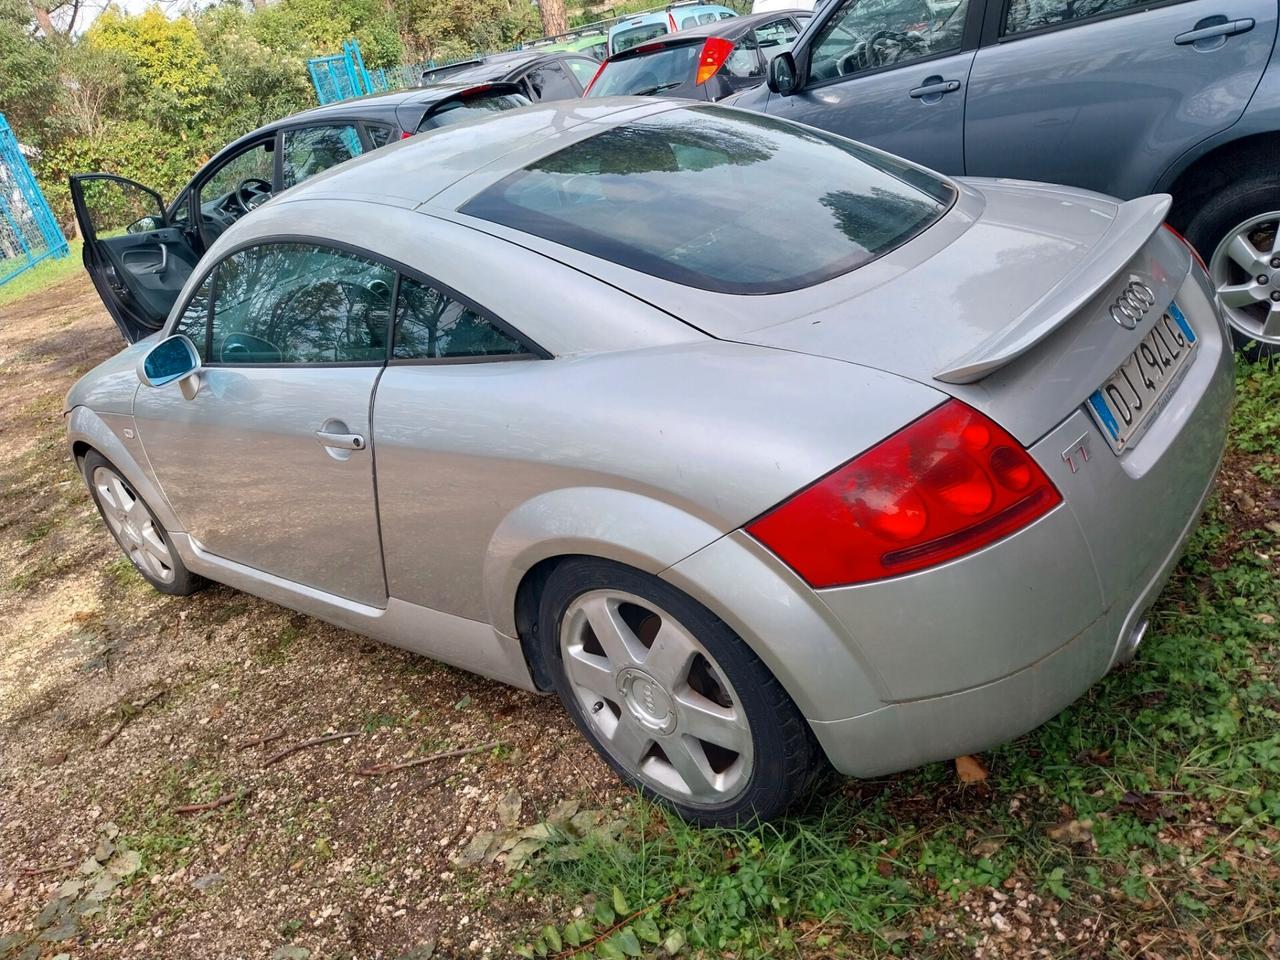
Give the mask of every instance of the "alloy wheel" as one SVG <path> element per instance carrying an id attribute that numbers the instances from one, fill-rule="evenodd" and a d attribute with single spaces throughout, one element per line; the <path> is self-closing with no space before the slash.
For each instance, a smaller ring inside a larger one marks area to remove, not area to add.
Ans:
<path id="1" fill-rule="evenodd" d="M 154 522 L 146 506 L 123 478 L 108 468 L 100 466 L 93 470 L 92 484 L 104 516 L 113 534 L 135 566 L 156 580 L 166 584 L 173 582 L 175 576 L 171 551 L 162 529 Z"/>
<path id="2" fill-rule="evenodd" d="M 1225 316 L 1233 328 L 1248 338 L 1264 344 L 1280 344 L 1280 211 L 1271 211 L 1248 219 L 1229 231 L 1212 255 L 1209 271 Z"/>
<path id="3" fill-rule="evenodd" d="M 734 799 L 749 783 L 753 766 L 753 738 L 740 697 L 707 649 L 680 623 L 652 601 L 616 590 L 593 590 L 573 599 L 562 618 L 559 642 L 566 676 L 583 715 L 612 759 L 658 794 L 694 806 L 716 806 Z"/>

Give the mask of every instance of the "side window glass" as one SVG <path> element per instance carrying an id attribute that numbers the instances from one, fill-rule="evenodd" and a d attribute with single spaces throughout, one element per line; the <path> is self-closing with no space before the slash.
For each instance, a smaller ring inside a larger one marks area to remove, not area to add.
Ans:
<path id="1" fill-rule="evenodd" d="M 687 16 L 682 19 L 680 23 L 680 29 L 687 29 L 697 25 L 699 22 L 697 16 Z"/>
<path id="2" fill-rule="evenodd" d="M 934 9 L 926 0 L 844 0 L 843 5 L 821 29 L 813 43 L 809 74 L 809 82 L 820 82 L 888 66 L 907 63 L 923 58 L 959 49 L 969 0 L 962 0 L 954 6 Z"/>
<path id="3" fill-rule="evenodd" d="M 431 359 L 528 354 L 527 349 L 474 310 L 426 285 L 407 278 L 402 278 L 397 301 L 393 355 L 394 359 Z"/>
<path id="4" fill-rule="evenodd" d="M 733 79 L 757 79 L 763 77 L 764 71 L 753 34 L 749 33 L 736 43 L 725 62 L 724 67 L 725 72 Z"/>
<path id="5" fill-rule="evenodd" d="M 599 67 L 599 63 L 583 58 L 565 60 L 568 67 L 580 84 L 584 88 L 590 83 Z"/>
<path id="6" fill-rule="evenodd" d="M 798 34 L 798 30 L 789 19 L 785 19 L 768 23 L 756 28 L 754 32 L 758 43 L 765 57 L 769 58 L 791 49 Z"/>
<path id="7" fill-rule="evenodd" d="M 732 13 L 728 12 L 721 12 L 718 16 L 720 20 L 730 19 L 736 16 Z"/>
<path id="8" fill-rule="evenodd" d="M 186 335 L 195 346 L 202 362 L 206 362 L 208 323 L 211 291 L 215 269 L 206 278 L 194 294 L 173 328 L 172 333 Z"/>
<path id="9" fill-rule="evenodd" d="M 555 100 L 579 97 L 580 93 L 558 63 L 551 62 L 530 70 L 526 78 L 534 100 Z"/>
<path id="10" fill-rule="evenodd" d="M 353 125 L 334 125 L 286 130 L 283 134 L 283 187 L 290 187 L 362 153 L 362 148 L 358 134 Z"/>
<path id="11" fill-rule="evenodd" d="M 1085 19 L 1105 14 L 1110 14 L 1131 10 L 1146 9 L 1150 4 L 1141 0 L 1011 0 L 1006 19 L 1004 34 L 1009 35 Z"/>
<path id="12" fill-rule="evenodd" d="M 377 124 L 366 124 L 366 131 L 373 148 L 377 148 L 385 145 L 391 141 L 392 131 L 390 127 Z"/>
<path id="13" fill-rule="evenodd" d="M 227 198 L 246 180 L 252 179 L 264 181 L 269 191 L 274 181 L 274 139 L 259 144 L 229 158 L 208 177 L 200 188 L 200 204 Z"/>
<path id="14" fill-rule="evenodd" d="M 233 254 L 218 265 L 210 340 L 210 362 L 244 364 L 260 363 L 285 364 L 347 363 L 384 360 L 395 272 L 380 263 L 334 249 L 299 243 L 274 243 L 248 248 Z"/>
<path id="15" fill-rule="evenodd" d="M 164 214 L 159 197 L 137 184 L 113 177 L 95 177 L 81 181 L 82 196 L 93 231 L 98 239 L 147 232 L 164 227 Z"/>

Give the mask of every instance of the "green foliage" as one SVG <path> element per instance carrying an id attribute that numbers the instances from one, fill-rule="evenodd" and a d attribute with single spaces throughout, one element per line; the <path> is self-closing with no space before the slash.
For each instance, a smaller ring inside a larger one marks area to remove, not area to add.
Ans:
<path id="1" fill-rule="evenodd" d="M 0 109 L 15 130 L 38 129 L 43 126 L 48 105 L 57 99 L 57 47 L 55 43 L 35 35 L 31 5 L 23 0 L 0 0 Z"/>
<path id="2" fill-rule="evenodd" d="M 557 835 L 542 858 L 529 861 L 513 882 L 513 891 L 559 895 L 575 914 L 573 934 L 559 929 L 568 949 L 587 942 L 594 957 L 663 956 L 659 941 L 701 956 L 883 955 L 933 956 L 935 932 L 921 929 L 920 911 L 933 907 L 937 916 L 961 916 L 953 902 L 970 890 L 995 896 L 1014 881 L 1058 910 L 1059 923 L 1074 917 L 1104 924 L 1113 943 L 1147 929 L 1154 910 L 1179 936 L 1220 937 L 1239 956 L 1264 956 L 1241 945 L 1263 942 L 1280 901 L 1269 859 L 1280 820 L 1280 621 L 1280 524 L 1263 513 L 1245 517 L 1214 505 L 1193 537 L 1184 559 L 1152 613 L 1152 626 L 1137 663 L 1103 678 L 1079 703 L 1026 736 L 989 754 L 990 779 L 979 787 L 959 786 L 949 765 L 934 765 L 871 785 L 838 780 L 790 819 L 742 830 L 697 830 L 641 800 L 629 805 L 626 828 L 615 839 Z M 1280 377 L 1267 366 L 1240 363 L 1232 442 L 1232 477 L 1280 457 Z M 524 957 L 554 954 L 545 932 L 519 949 Z M 1192 823 L 1214 824 L 1202 833 L 1187 828 Z"/>
<path id="3" fill-rule="evenodd" d="M 442 62 L 480 51 L 496 51 L 509 48 L 519 40 L 540 36 L 541 26 L 536 7 L 522 0 L 399 0 L 395 6 L 399 26 L 409 48 L 410 59 Z"/>

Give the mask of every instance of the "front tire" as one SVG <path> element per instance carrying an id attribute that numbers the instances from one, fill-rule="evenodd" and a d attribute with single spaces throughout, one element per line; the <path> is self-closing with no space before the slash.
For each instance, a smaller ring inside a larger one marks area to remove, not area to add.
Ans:
<path id="1" fill-rule="evenodd" d="M 668 583 L 623 565 L 589 557 L 564 561 L 548 578 L 541 599 L 537 633 L 538 654 L 554 679 L 556 691 L 582 733 L 621 778 L 651 798 L 666 802 L 684 819 L 705 826 L 732 826 L 781 814 L 808 789 L 825 764 L 808 725 L 777 679 L 723 621 Z"/>
<path id="2" fill-rule="evenodd" d="M 172 544 L 167 532 L 151 510 L 114 465 L 99 453 L 91 449 L 84 457 L 81 467 L 90 494 L 111 534 L 137 570 L 156 590 L 169 595 L 187 596 L 203 588 L 205 581 L 188 570 Z"/>
<path id="3" fill-rule="evenodd" d="M 1273 172 L 1259 172 L 1230 184 L 1200 206 L 1184 230 L 1188 241 L 1204 256 L 1221 306 L 1230 327 L 1236 348 L 1252 360 L 1280 354 L 1280 183 Z"/>

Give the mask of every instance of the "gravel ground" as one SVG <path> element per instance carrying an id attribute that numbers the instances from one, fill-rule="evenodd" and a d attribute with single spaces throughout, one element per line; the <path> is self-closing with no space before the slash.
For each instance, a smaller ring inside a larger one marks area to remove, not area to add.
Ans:
<path id="1" fill-rule="evenodd" d="M 626 796 L 553 700 L 520 692 L 385 646 L 224 587 L 215 586 L 191 598 L 167 598 L 151 590 L 119 554 L 91 504 L 62 440 L 61 400 L 76 378 L 122 345 L 88 280 L 80 277 L 0 310 L 0 433 L 6 444 L 0 478 L 0 957 L 365 957 L 436 956 L 496 955 L 546 907 L 535 900 L 493 895 L 507 878 L 495 868 L 457 872 L 451 861 L 475 833 L 497 827 L 499 800 L 521 798 L 519 822 L 534 823 L 565 799 L 594 810 L 621 803 Z M 373 777 L 360 774 L 364 767 L 495 741 L 503 746 Z M 278 751 L 312 738 L 345 731 L 355 734 L 265 764 Z M 213 809 L 182 814 L 178 807 L 221 800 Z"/>

